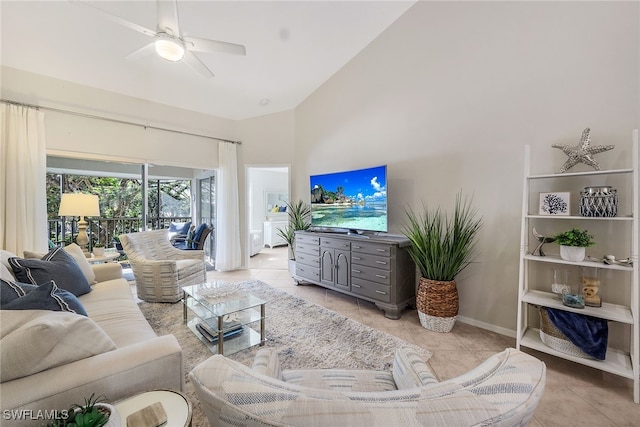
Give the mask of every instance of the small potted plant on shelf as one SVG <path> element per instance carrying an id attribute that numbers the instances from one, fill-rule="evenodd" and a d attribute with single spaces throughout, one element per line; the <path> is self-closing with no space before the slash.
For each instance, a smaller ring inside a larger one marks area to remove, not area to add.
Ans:
<path id="1" fill-rule="evenodd" d="M 288 214 L 288 225 L 283 229 L 278 229 L 277 231 L 279 236 L 281 237 L 287 242 L 289 250 L 289 269 L 292 276 L 295 276 L 295 231 L 307 230 L 311 225 L 310 219 L 311 213 L 310 207 L 301 200 L 299 200 L 296 204 L 292 204 L 286 201 L 286 210 Z"/>
<path id="2" fill-rule="evenodd" d="M 115 407 L 105 402 L 106 397 L 93 394 L 87 399 L 86 397 L 83 405 L 74 404 L 67 410 L 57 412 L 56 418 L 47 423 L 46 427 L 118 427 L 121 425 L 120 416 Z"/>
<path id="3" fill-rule="evenodd" d="M 586 248 L 594 245 L 593 235 L 590 235 L 587 230 L 581 230 L 577 228 L 573 228 L 573 229 L 554 235 L 555 243 L 560 244 L 560 255 L 563 260 L 574 262 L 580 262 L 584 260 L 586 255 Z"/>

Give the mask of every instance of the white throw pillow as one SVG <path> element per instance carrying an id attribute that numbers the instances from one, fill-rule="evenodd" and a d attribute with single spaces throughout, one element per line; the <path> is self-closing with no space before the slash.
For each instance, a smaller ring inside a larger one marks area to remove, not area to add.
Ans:
<path id="1" fill-rule="evenodd" d="M 1 264 L 6 267 L 9 271 L 13 271 L 8 261 L 9 258 L 16 257 L 16 255 L 8 251 L 0 249 L 0 264 Z"/>
<path id="2" fill-rule="evenodd" d="M 26 376 L 52 368 L 116 349 L 114 342 L 94 321 L 87 317 L 73 313 L 36 310 L 0 310 L 0 359 L 2 363 L 2 369 L 0 373 L 0 382 L 8 381 Z"/>
<path id="3" fill-rule="evenodd" d="M 87 279 L 90 284 L 96 284 L 96 279 L 95 274 L 92 268 L 79 245 L 73 243 L 63 248 L 68 253 L 75 259 L 83 273 Z"/>
<path id="4" fill-rule="evenodd" d="M 83 274 L 91 285 L 97 283 L 95 274 L 92 268 L 79 245 L 72 243 L 64 247 L 65 252 L 72 256 L 80 268 Z M 46 255 L 46 253 L 41 253 L 28 251 L 24 251 L 23 256 L 28 259 L 40 259 Z"/>
<path id="5" fill-rule="evenodd" d="M 15 278 L 11 272 L 4 264 L 0 264 L 0 279 L 2 279 L 8 281 L 13 281 L 16 279 Z"/>

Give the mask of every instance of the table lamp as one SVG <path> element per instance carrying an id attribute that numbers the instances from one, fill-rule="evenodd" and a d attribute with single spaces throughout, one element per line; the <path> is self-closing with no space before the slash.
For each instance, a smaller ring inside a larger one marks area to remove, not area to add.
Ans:
<path id="1" fill-rule="evenodd" d="M 58 216 L 79 216 L 78 229 L 78 234 L 76 240 L 77 244 L 81 247 L 85 257 L 89 258 L 90 256 L 86 246 L 89 241 L 86 231 L 88 223 L 84 219 L 85 216 L 100 216 L 98 196 L 94 195 L 78 193 L 64 193 L 61 198 Z"/>

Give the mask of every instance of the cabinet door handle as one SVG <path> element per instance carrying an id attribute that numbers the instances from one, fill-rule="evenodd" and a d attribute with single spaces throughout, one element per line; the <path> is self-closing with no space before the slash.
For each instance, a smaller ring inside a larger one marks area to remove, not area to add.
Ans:
<path id="1" fill-rule="evenodd" d="M 375 276 L 379 278 L 386 279 L 387 277 L 383 275 L 376 274 Z"/>
<path id="2" fill-rule="evenodd" d="M 361 271 L 360 270 L 352 269 L 352 272 L 355 273 L 361 273 Z"/>
<path id="3" fill-rule="evenodd" d="M 387 293 L 379 290 L 374 291 L 379 294 L 386 295 L 387 295 Z"/>
<path id="4" fill-rule="evenodd" d="M 385 249 L 377 249 L 378 252 L 387 252 L 387 250 Z"/>
<path id="5" fill-rule="evenodd" d="M 356 284 L 352 284 L 353 287 L 357 288 L 361 288 L 361 286 Z"/>
<path id="6" fill-rule="evenodd" d="M 361 258 L 360 257 L 352 256 L 352 259 L 355 260 L 361 260 Z"/>
<path id="7" fill-rule="evenodd" d="M 387 265 L 387 262 L 381 261 L 376 261 L 377 264 Z"/>

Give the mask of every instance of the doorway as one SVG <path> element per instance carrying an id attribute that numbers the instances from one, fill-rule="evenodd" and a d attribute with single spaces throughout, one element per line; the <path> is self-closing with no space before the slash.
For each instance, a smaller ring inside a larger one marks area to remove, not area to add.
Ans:
<path id="1" fill-rule="evenodd" d="M 278 268 L 287 269 L 287 255 L 280 256 L 281 253 L 287 254 L 286 245 L 278 245 L 273 249 L 272 245 L 264 246 L 268 243 L 265 239 L 273 232 L 272 223 L 287 221 L 287 212 L 281 212 L 279 208 L 289 201 L 290 187 L 290 167 L 286 165 L 255 165 L 247 167 L 246 195 L 247 217 L 246 231 L 247 239 L 247 259 L 245 263 L 249 268 L 263 268 L 265 258 L 269 258 L 268 268 Z"/>

